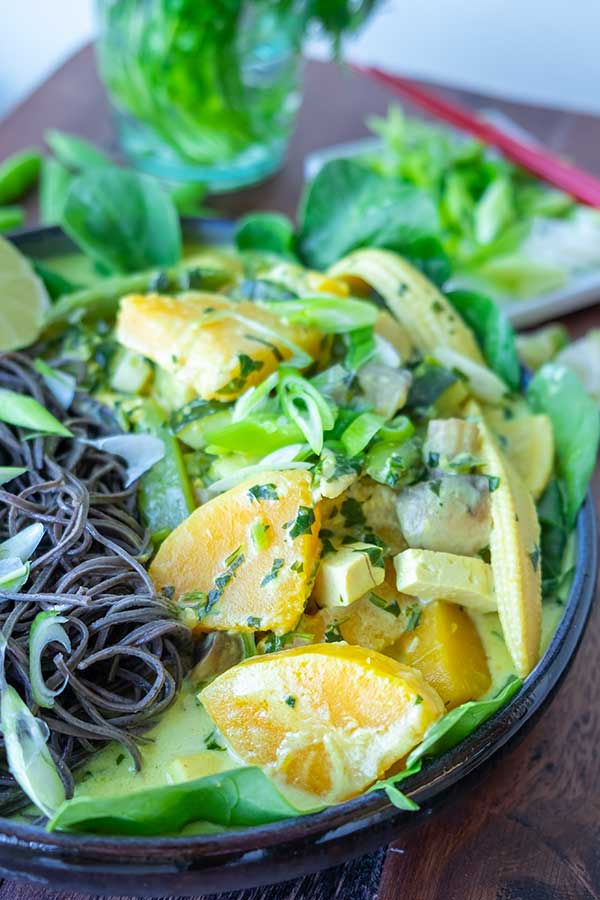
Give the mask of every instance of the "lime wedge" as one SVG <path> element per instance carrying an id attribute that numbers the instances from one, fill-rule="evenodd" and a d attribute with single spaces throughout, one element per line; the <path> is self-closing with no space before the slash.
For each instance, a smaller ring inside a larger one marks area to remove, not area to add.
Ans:
<path id="1" fill-rule="evenodd" d="M 0 351 L 16 350 L 26 347 L 36 340 L 41 331 L 46 312 L 50 305 L 49 297 L 42 282 L 35 274 L 27 259 L 7 240 L 0 238 Z"/>

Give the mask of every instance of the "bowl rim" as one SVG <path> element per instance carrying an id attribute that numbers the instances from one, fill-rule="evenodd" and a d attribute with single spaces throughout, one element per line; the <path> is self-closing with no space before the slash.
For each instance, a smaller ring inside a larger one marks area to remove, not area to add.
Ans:
<path id="1" fill-rule="evenodd" d="M 83 858 L 88 854 L 96 860 L 109 857 L 114 864 L 127 860 L 147 861 L 148 851 L 159 851 L 159 859 L 187 863 L 194 859 L 229 860 L 268 851 L 277 845 L 309 840 L 326 842 L 386 822 L 408 822 L 416 814 L 395 808 L 382 791 L 365 794 L 318 812 L 283 820 L 265 825 L 231 829 L 213 834 L 137 837 L 46 831 L 43 827 L 16 822 L 0 816 L 0 845 L 11 844 L 49 855 L 58 854 L 67 859 Z M 489 719 L 457 745 L 426 764 L 421 771 L 403 782 L 403 790 L 424 809 L 438 796 L 481 765 L 511 739 L 536 712 L 560 681 L 574 655 L 584 630 L 594 596 L 598 559 L 597 527 L 592 492 L 588 490 L 585 502 L 579 512 L 576 525 L 576 561 L 573 579 L 563 613 L 556 630 L 544 653 L 517 693 Z M 234 223 L 227 219 L 183 219 L 183 236 L 199 238 L 218 245 L 232 238 Z M 58 226 L 21 230 L 10 237 L 18 248 L 27 251 L 47 241 L 67 251 L 74 246 Z M 122 860 L 115 859 L 117 847 Z M 44 256 L 57 255 L 57 250 Z"/>

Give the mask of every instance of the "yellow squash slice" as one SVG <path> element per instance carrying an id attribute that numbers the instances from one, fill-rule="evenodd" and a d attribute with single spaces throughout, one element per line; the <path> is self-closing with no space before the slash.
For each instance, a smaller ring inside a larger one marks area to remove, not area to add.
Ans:
<path id="1" fill-rule="evenodd" d="M 233 400 L 248 388 L 265 380 L 278 366 L 280 361 L 293 355 L 293 345 L 313 356 L 318 355 L 322 335 L 316 329 L 286 325 L 276 316 L 248 301 L 234 302 L 220 295 L 190 292 L 175 297 L 155 294 L 125 296 L 121 301 L 117 324 L 117 338 L 122 345 L 152 360 L 175 377 L 178 383 L 193 388 L 202 399 Z"/>
<path id="2" fill-rule="evenodd" d="M 492 567 L 479 558 L 421 549 L 407 549 L 394 557 L 398 590 L 406 594 L 426 600 L 444 600 L 482 612 L 494 612 L 497 608 L 493 585 Z"/>
<path id="3" fill-rule="evenodd" d="M 541 586 L 540 533 L 536 510 L 531 494 L 514 468 L 500 448 L 479 406 L 472 400 L 465 413 L 477 421 L 481 435 L 481 455 L 484 461 L 486 474 L 500 480 L 491 494 L 492 529 L 490 539 L 490 552 L 496 600 L 506 644 L 517 671 L 522 676 L 526 676 L 538 661 L 541 632 Z"/>
<path id="4" fill-rule="evenodd" d="M 510 419 L 504 418 L 501 413 L 493 410 L 486 410 L 486 417 L 494 432 L 499 436 L 504 451 L 535 499 L 540 498 L 552 475 L 554 463 L 554 435 L 551 422 L 546 414 L 526 415 Z"/>
<path id="5" fill-rule="evenodd" d="M 340 643 L 315 645 L 251 658 L 219 676 L 200 693 L 199 698 L 234 753 L 244 763 L 264 767 L 268 774 L 287 785 L 295 787 L 328 803 L 338 802 L 359 794 L 419 743 L 427 730 L 445 711 L 442 701 L 418 671 L 373 651 Z"/>
<path id="6" fill-rule="evenodd" d="M 319 556 L 320 511 L 313 506 L 310 475 L 304 470 L 262 472 L 218 496 L 196 510 L 173 531 L 162 544 L 150 568 L 150 575 L 158 590 L 172 586 L 176 600 L 191 592 L 198 618 L 197 631 L 230 630 L 245 632 L 273 630 L 277 635 L 292 630 L 300 618 L 310 591 Z"/>
<path id="7" fill-rule="evenodd" d="M 473 333 L 435 285 L 404 259 L 389 251 L 376 249 L 356 250 L 338 262 L 329 271 L 337 278 L 361 278 L 381 295 L 417 350 L 422 354 L 432 354 L 438 346 L 448 347 L 476 363 L 485 364 Z"/>

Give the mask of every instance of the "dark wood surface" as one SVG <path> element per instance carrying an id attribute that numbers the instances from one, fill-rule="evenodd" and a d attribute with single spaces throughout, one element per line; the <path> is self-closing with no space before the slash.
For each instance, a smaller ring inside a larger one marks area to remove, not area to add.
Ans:
<path id="1" fill-rule="evenodd" d="M 232 900 L 470 900 L 600 900 L 600 606 L 596 603 L 580 650 L 556 697 L 521 742 L 492 762 L 426 824 L 404 840 L 365 858 L 294 882 L 224 895 Z M 383 88 L 331 64 L 310 63 L 307 69 L 305 98 L 285 169 L 265 184 L 218 199 L 213 206 L 232 216 L 250 209 L 279 209 L 293 214 L 301 191 L 304 156 L 314 149 L 365 135 L 364 117 L 369 114 L 384 113 L 393 98 Z M 108 109 L 88 48 L 76 55 L 19 108 L 0 124 L 0 157 L 29 144 L 40 145 L 45 127 L 57 127 L 87 136 L 118 154 Z M 506 102 L 462 91 L 447 91 L 449 96 L 477 107 L 492 106 L 503 110 L 552 149 L 600 174 L 600 118 Z M 0 888 L 0 900 L 76 900 L 77 895 L 62 894 L 6 880 Z M 600 324 L 599 306 L 566 317 L 564 321 L 574 336 Z M 596 472 L 594 494 L 600 506 L 600 478 Z M 35 200 L 29 203 L 30 222 L 35 222 Z"/>

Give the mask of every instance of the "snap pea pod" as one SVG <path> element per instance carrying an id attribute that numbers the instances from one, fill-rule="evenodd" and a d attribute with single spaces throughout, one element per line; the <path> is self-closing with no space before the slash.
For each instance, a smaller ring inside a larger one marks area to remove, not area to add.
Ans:
<path id="1" fill-rule="evenodd" d="M 111 160 L 93 144 L 85 139 L 53 128 L 45 132 L 44 137 L 46 142 L 60 163 L 69 169 L 80 171 L 93 167 L 112 165 Z"/>
<path id="2" fill-rule="evenodd" d="M 150 530 L 153 540 L 157 541 L 180 524 L 194 509 L 196 505 L 178 441 L 165 424 L 165 417 L 159 405 L 147 399 L 137 413 L 136 429 L 158 436 L 163 441 L 165 450 L 163 458 L 152 466 L 140 479 L 138 498 L 139 509 L 145 523 Z"/>
<path id="3" fill-rule="evenodd" d="M 59 297 L 80 290 L 80 286 L 73 283 L 38 260 L 31 260 L 32 265 L 38 277 L 42 280 L 51 299 L 55 300 Z"/>
<path id="4" fill-rule="evenodd" d="M 40 207 L 40 219 L 43 224 L 56 224 L 60 221 L 68 190 L 73 176 L 63 164 L 52 158 L 48 158 L 43 161 L 41 170 L 39 203 Z"/>
<path id="5" fill-rule="evenodd" d="M 207 266 L 196 266 L 189 260 L 187 264 L 182 264 L 161 270 L 155 269 L 123 276 L 102 279 L 90 287 L 60 297 L 49 312 L 46 322 L 47 326 L 78 320 L 90 315 L 97 319 L 115 315 L 120 297 L 130 293 L 153 291 L 176 291 L 194 289 L 210 291 L 217 291 L 232 280 L 232 274 L 226 270 Z"/>
<path id="6" fill-rule="evenodd" d="M 18 206 L 7 206 L 5 207 L 0 207 L 0 232 L 8 231 L 23 226 L 25 219 L 25 215 L 23 209 Z"/>
<path id="7" fill-rule="evenodd" d="M 42 157 L 38 151 L 33 149 L 28 149 L 12 155 L 5 159 L 0 165 L 0 204 L 8 204 L 20 199 L 36 182 L 39 175 Z"/>

